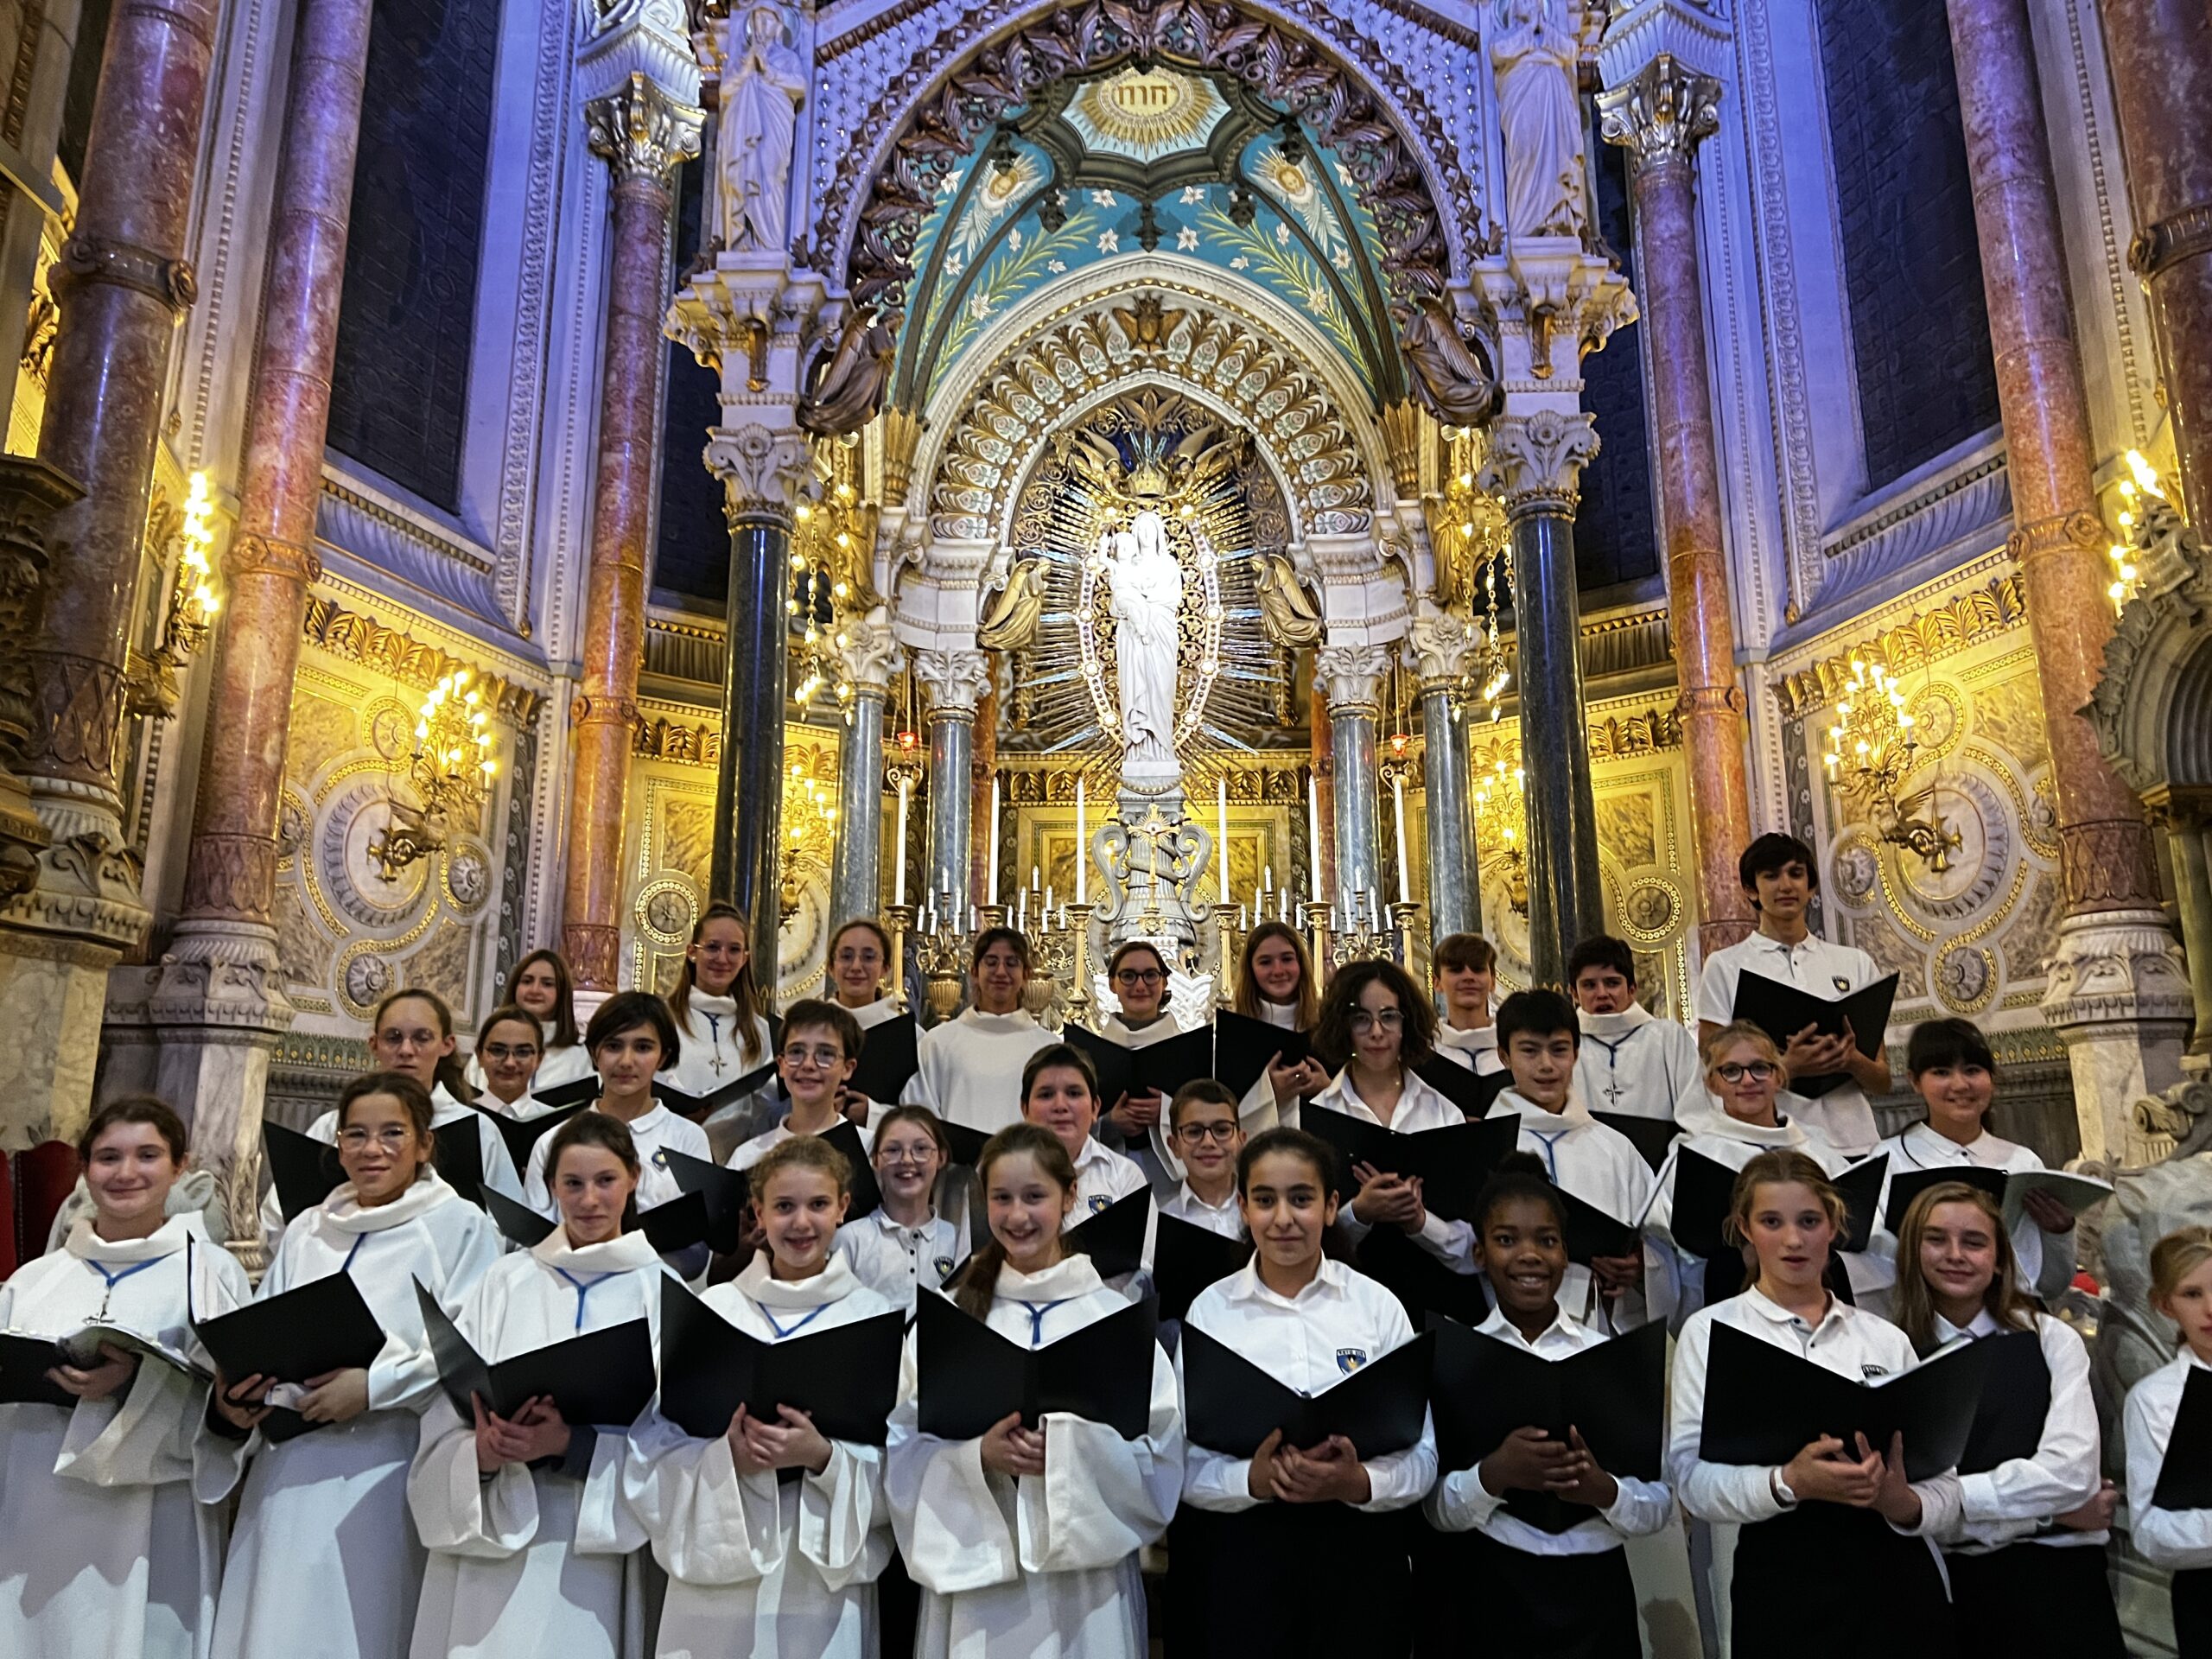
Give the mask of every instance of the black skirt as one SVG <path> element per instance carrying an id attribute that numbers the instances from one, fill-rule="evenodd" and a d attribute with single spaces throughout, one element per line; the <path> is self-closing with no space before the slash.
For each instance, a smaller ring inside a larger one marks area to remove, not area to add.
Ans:
<path id="1" fill-rule="evenodd" d="M 2100 1546 L 2054 1547 L 2024 1541 L 1986 1554 L 1946 1553 L 1958 1659 L 2017 1659 L 2037 1651 L 2065 1655 L 2067 1659 L 2126 1659 L 2126 1651 L 2107 1572 L 2106 1551 Z"/>
<path id="2" fill-rule="evenodd" d="M 1417 1659 L 1459 1659 L 1476 1651 L 1539 1659 L 1639 1659 L 1643 1652 L 1636 1593 L 1623 1548 L 1589 1554 L 1542 1555 L 1516 1549 L 1478 1532 L 1444 1533 L 1424 1528 L 1414 1543 Z"/>
<path id="3" fill-rule="evenodd" d="M 2178 1659 L 2212 1659 L 2212 1567 L 2175 1573 L 2171 1585 L 2171 1604 Z"/>
<path id="4" fill-rule="evenodd" d="M 1406 1659 L 1411 1649 L 1413 1619 L 1408 1545 L 1421 1524 L 1414 1510 L 1370 1515 L 1341 1503 L 1296 1504 L 1270 1502 L 1233 1514 L 1183 1506 L 1170 1525 L 1163 1637 L 1166 1653 L 1185 1659 Z"/>
<path id="5" fill-rule="evenodd" d="M 1948 1632 L 1950 1615 L 1936 1556 L 1923 1539 L 1898 1535 L 1874 1511 L 1815 1501 L 1775 1519 L 1741 1527 L 1733 1561 L 1730 1611 L 1733 1653 L 1746 1659 L 1787 1655 L 1789 1659 L 1897 1659 L 1900 1631 Z"/>

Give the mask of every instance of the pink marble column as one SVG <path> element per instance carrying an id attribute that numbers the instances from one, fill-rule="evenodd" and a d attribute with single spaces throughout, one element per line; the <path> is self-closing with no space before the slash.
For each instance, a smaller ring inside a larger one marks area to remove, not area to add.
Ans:
<path id="1" fill-rule="evenodd" d="M 209 690 L 212 721 L 205 747 L 184 889 L 184 920 L 267 927 L 274 895 L 279 809 L 291 701 L 308 584 L 320 574 L 315 537 L 370 30 L 370 0 L 308 0 L 300 15 L 270 230 L 270 247 L 241 463 L 239 524 L 224 563 L 227 589 Z"/>
<path id="2" fill-rule="evenodd" d="M 2099 679 L 2114 620 L 2093 483 L 2094 451 L 2065 272 L 2063 238 L 2025 0 L 1948 0 L 2016 524 L 2010 551 L 2021 567 L 2050 746 L 2069 914 L 2152 908 L 2158 903 L 2152 849 L 2139 804 L 2102 758 L 2084 709 Z M 2201 37 L 2202 0 L 2195 2 Z M 2202 160 L 2212 170 L 2212 146 Z"/>
<path id="3" fill-rule="evenodd" d="M 1737 674 L 1708 367 L 1695 208 L 1695 145 L 1716 129 L 1719 84 L 1662 53 L 1626 85 L 1601 97 L 1604 137 L 1633 152 L 1639 272 L 1656 416 L 1662 514 L 1667 558 L 1670 632 L 1677 663 L 1680 715 L 1690 785 L 1693 841 L 1698 871 L 1700 954 L 1707 956 L 1747 936 L 1754 921 L 1738 879 L 1738 859 L 1751 837 L 1745 756 L 1745 702 Z"/>
<path id="4" fill-rule="evenodd" d="M 580 688 L 572 716 L 577 747 L 570 805 L 562 945 L 579 986 L 612 991 L 618 982 L 623 881 L 621 855 L 645 626 L 645 571 L 657 474 L 665 345 L 662 337 L 674 170 L 697 146 L 702 113 L 671 99 L 642 75 L 633 74 L 622 92 L 586 105 L 590 146 L 613 168 L 608 296 Z"/>
<path id="5" fill-rule="evenodd" d="M 2183 492 L 2192 521 L 2202 526 L 2212 513 L 2212 14 L 2202 0 L 2100 0 L 2137 234 L 2130 256 L 2152 306 L 2159 373 L 2175 435 Z"/>
<path id="6" fill-rule="evenodd" d="M 85 496 L 55 515 L 48 542 L 54 561 L 29 656 L 37 697 L 24 770 L 41 798 L 69 802 L 111 834 L 118 816 L 115 749 L 130 624 L 174 327 L 196 291 L 184 253 L 218 14 L 217 0 L 163 0 L 163 4 L 122 4 L 113 11 L 100 73 L 74 229 L 50 278 L 60 312 L 38 456 L 84 486 Z"/>

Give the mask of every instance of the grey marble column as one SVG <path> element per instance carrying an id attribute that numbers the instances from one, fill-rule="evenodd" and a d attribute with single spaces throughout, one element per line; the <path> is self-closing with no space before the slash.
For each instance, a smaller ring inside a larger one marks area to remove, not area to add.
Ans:
<path id="1" fill-rule="evenodd" d="M 839 798 L 831 877 L 830 914 L 833 927 L 854 918 L 876 918 L 885 904 L 881 877 L 883 741 L 890 675 L 898 669 L 901 654 L 887 620 L 873 616 L 849 627 L 842 661 L 854 689 L 853 707 L 840 754 Z"/>
<path id="2" fill-rule="evenodd" d="M 1369 893 L 1386 903 L 1391 896 L 1382 893 L 1379 805 L 1379 696 L 1389 651 L 1380 645 L 1325 646 L 1316 658 L 1316 688 L 1325 699 L 1332 731 L 1336 854 L 1334 872 L 1325 869 L 1323 901 L 1338 905 L 1348 896 L 1364 912 Z"/>
<path id="3" fill-rule="evenodd" d="M 967 905 L 981 901 L 970 887 L 972 829 L 972 771 L 976 707 L 988 682 L 988 660 L 980 651 L 918 652 L 915 658 L 915 677 L 928 693 L 929 779 L 929 855 L 919 896 L 942 898 L 949 885 L 963 925 Z"/>
<path id="4" fill-rule="evenodd" d="M 1432 938 L 1481 930 L 1481 912 L 1478 858 L 1471 807 L 1471 747 L 1464 710 L 1455 706 L 1454 696 L 1473 645 L 1472 632 L 1465 620 L 1423 606 L 1412 627 L 1402 655 L 1420 677 L 1424 746 L 1423 770 L 1427 847 L 1426 896 Z"/>
<path id="5" fill-rule="evenodd" d="M 1484 486 L 1503 495 L 1511 528 L 1515 561 L 1516 648 L 1529 833 L 1527 879 L 1531 964 L 1539 984 L 1560 983 L 1567 955 L 1579 940 L 1605 931 L 1591 765 L 1579 656 L 1579 604 L 1573 560 L 1573 526 L 1581 467 L 1598 452 L 1592 417 L 1540 410 L 1524 417 L 1502 419 L 1493 427 Z"/>

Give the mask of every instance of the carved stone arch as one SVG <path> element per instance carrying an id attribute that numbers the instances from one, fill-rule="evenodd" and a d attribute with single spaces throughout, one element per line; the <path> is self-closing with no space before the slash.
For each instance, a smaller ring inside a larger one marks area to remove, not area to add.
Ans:
<path id="1" fill-rule="evenodd" d="M 1372 528 L 1376 501 L 1369 460 L 1319 376 L 1252 319 L 1217 302 L 1150 287 L 1104 296 L 1053 319 L 1000 358 L 963 396 L 930 477 L 927 498 L 933 539 L 1001 543 L 1008 533 L 1021 484 L 1050 435 L 1115 393 L 1147 380 L 1185 389 L 1252 431 L 1291 508 L 1299 537 L 1360 534 Z M 1168 320 L 1156 350 L 1141 352 L 1125 321 L 1147 293 L 1160 301 Z"/>
<path id="2" fill-rule="evenodd" d="M 1475 182 L 1423 95 L 1330 0 L 1102 0 L 1071 7 L 1031 0 L 993 0 L 944 28 L 850 135 L 845 158 L 821 200 L 815 239 L 855 304 L 896 307 L 912 273 L 908 259 L 942 175 L 970 151 L 976 136 L 1052 79 L 1135 60 L 1235 73 L 1274 103 L 1300 115 L 1346 164 L 1383 238 L 1383 273 L 1395 299 L 1407 302 L 1440 296 L 1467 274 L 1467 260 L 1483 234 Z"/>

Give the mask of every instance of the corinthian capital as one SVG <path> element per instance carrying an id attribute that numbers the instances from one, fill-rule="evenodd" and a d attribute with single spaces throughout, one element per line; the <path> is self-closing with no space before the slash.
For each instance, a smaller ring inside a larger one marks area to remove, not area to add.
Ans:
<path id="1" fill-rule="evenodd" d="M 588 148 L 609 162 L 618 184 L 641 179 L 668 189 L 678 165 L 699 153 L 704 111 L 677 100 L 641 72 L 632 71 L 619 91 L 585 104 Z"/>
<path id="2" fill-rule="evenodd" d="M 736 429 L 711 429 L 703 455 L 707 469 L 725 484 L 725 512 L 733 524 L 741 518 L 763 515 L 790 518 L 795 505 L 798 486 L 807 475 L 810 462 L 810 442 L 804 434 L 753 423 Z"/>
<path id="3" fill-rule="evenodd" d="M 1379 696 L 1382 680 L 1389 667 L 1389 648 L 1380 645 L 1341 645 L 1321 649 L 1315 658 L 1315 682 L 1332 718 L 1380 715 Z"/>
<path id="4" fill-rule="evenodd" d="M 928 691 L 931 714 L 972 719 L 981 698 L 988 687 L 990 677 L 988 658 L 981 651 L 918 652 L 914 656 L 914 675 Z"/>
<path id="5" fill-rule="evenodd" d="M 903 664 L 903 652 L 889 620 L 887 607 L 880 605 L 846 628 L 840 660 L 846 674 L 856 687 L 882 690 L 887 687 L 890 676 Z"/>
<path id="6" fill-rule="evenodd" d="M 1454 684 L 1465 674 L 1468 660 L 1477 643 L 1477 633 L 1467 620 L 1441 610 L 1424 600 L 1421 604 L 1401 653 L 1405 662 L 1417 670 L 1424 690 Z"/>
<path id="7" fill-rule="evenodd" d="M 1525 416 L 1510 416 L 1495 422 L 1490 432 L 1490 453 L 1481 473 L 1481 488 L 1503 498 L 1510 515 L 1543 510 L 1571 514 L 1579 500 L 1580 471 L 1599 453 L 1599 442 L 1591 414 L 1541 409 Z"/>
<path id="8" fill-rule="evenodd" d="M 1697 143 L 1717 130 L 1720 84 L 1715 78 L 1690 70 L 1668 53 L 1660 53 L 1627 82 L 1599 96 L 1602 135 L 1606 141 L 1632 151 L 1643 168 L 1692 162 Z"/>

